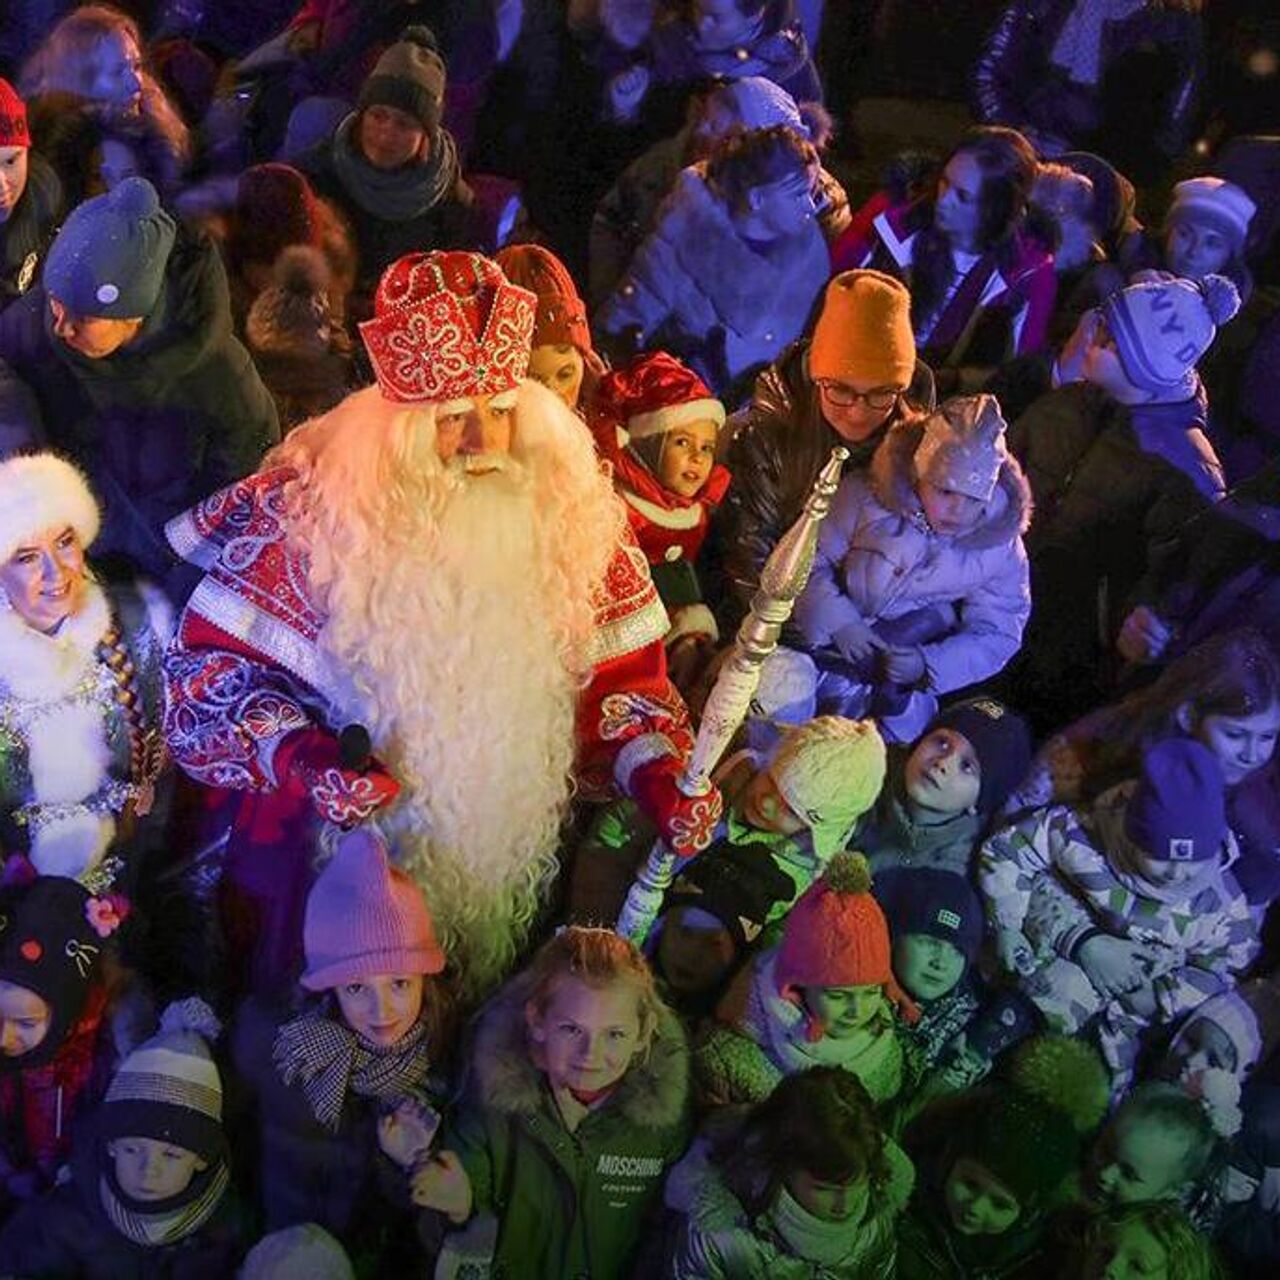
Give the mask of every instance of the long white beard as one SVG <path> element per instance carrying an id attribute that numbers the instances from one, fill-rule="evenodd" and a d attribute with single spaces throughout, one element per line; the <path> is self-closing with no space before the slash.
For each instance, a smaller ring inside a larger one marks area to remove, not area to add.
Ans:
<path id="1" fill-rule="evenodd" d="M 395 844 L 397 860 L 420 885 L 465 987 L 473 992 L 498 980 L 513 963 L 556 870 L 556 843 L 569 796 L 574 755 L 575 683 L 555 645 L 554 620 L 558 601 L 543 598 L 541 564 L 544 542 L 529 487 L 514 463 L 509 473 L 468 478 L 451 497 L 441 517 L 440 537 L 416 555 L 397 547 L 384 564 L 359 566 L 355 571 L 375 584 L 364 597 L 364 619 L 331 613 L 322 638 L 343 636 L 329 651 L 335 667 L 351 674 L 353 687 L 343 714 L 368 726 L 375 748 L 403 787 L 401 800 L 380 824 Z"/>

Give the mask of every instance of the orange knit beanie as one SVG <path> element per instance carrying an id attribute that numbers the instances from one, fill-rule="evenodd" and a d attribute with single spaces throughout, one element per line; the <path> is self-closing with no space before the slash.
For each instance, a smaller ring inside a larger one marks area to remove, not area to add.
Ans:
<path id="1" fill-rule="evenodd" d="M 910 294 L 903 284 L 891 276 L 872 270 L 851 270 L 835 276 L 827 287 L 823 307 L 814 331 L 809 354 L 809 367 L 812 378 L 857 383 L 865 390 L 880 387 L 906 388 L 913 378 L 916 360 L 916 346 L 910 319 Z"/>

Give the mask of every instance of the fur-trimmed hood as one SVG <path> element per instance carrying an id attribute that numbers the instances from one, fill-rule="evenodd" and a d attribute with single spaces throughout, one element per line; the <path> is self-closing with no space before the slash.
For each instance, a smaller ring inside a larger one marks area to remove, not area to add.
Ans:
<path id="1" fill-rule="evenodd" d="M 517 1117 L 530 1117 L 544 1109 L 547 1095 L 544 1076 L 531 1059 L 526 1037 L 525 1006 L 531 987 L 522 974 L 506 986 L 478 1013 L 471 1064 L 465 1086 L 469 1100 L 489 1110 Z M 648 1050 L 631 1065 L 608 1105 L 618 1110 L 629 1124 L 642 1128 L 660 1129 L 678 1125 L 687 1109 L 690 1092 L 690 1056 L 685 1032 L 674 1012 L 662 1003 L 658 1023 Z"/>
<path id="2" fill-rule="evenodd" d="M 1010 453 L 1000 468 L 995 491 L 985 507 L 982 520 L 977 527 L 954 539 L 955 548 L 964 551 L 979 551 L 1005 544 L 1024 534 L 1030 525 L 1033 509 L 1031 488 L 1016 458 Z M 875 497 L 886 509 L 898 515 L 909 517 L 920 512 L 921 506 L 914 487 L 913 458 L 924 434 L 923 418 L 899 422 L 892 428 L 875 453 L 870 467 L 870 484 Z"/>

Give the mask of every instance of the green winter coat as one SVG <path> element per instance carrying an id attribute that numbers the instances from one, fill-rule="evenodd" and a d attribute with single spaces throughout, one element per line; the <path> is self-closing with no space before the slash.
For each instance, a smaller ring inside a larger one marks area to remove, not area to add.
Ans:
<path id="1" fill-rule="evenodd" d="M 517 980 L 481 1014 L 474 1045 L 470 1078 L 459 1115 L 445 1144 L 457 1152 L 472 1183 L 474 1210 L 497 1218 L 497 1238 L 490 1274 L 493 1280 L 619 1280 L 630 1275 L 650 1212 L 659 1206 L 665 1173 L 685 1150 L 689 1136 L 689 1057 L 684 1033 L 675 1015 L 664 1007 L 650 1050 L 634 1063 L 613 1095 L 570 1133 L 562 1122 L 542 1072 L 531 1061 L 526 1043 L 524 986 Z"/>

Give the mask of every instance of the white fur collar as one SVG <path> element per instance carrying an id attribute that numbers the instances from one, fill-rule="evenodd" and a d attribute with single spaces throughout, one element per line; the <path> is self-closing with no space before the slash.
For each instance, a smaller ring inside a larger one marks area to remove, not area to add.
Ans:
<path id="1" fill-rule="evenodd" d="M 12 609 L 0 611 L 0 680 L 12 696 L 31 701 L 49 700 L 63 696 L 72 690 L 95 660 L 95 648 L 110 625 L 110 607 L 99 584 L 89 583 L 86 601 L 80 611 L 66 621 L 56 635 L 48 636 L 29 626 Z"/>
<path id="2" fill-rule="evenodd" d="M 685 530 L 697 527 L 703 516 L 703 507 L 697 502 L 681 507 L 665 508 L 619 485 L 618 491 L 626 502 L 653 523 L 661 527 L 676 530 Z"/>

